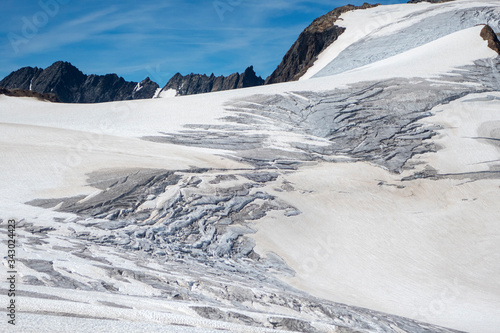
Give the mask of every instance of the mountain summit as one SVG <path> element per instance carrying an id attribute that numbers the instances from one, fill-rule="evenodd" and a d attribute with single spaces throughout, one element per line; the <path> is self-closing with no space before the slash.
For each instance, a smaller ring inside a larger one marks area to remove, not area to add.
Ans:
<path id="1" fill-rule="evenodd" d="M 174 91 L 176 95 L 188 95 L 264 85 L 264 81 L 261 77 L 256 75 L 253 66 L 249 66 L 243 73 L 234 73 L 226 77 L 193 73 L 184 76 L 178 73 L 172 77 L 160 92 L 158 84 L 147 78 L 140 82 L 129 82 L 115 74 L 97 75 L 86 75 L 69 62 L 58 61 L 45 69 L 34 67 L 25 67 L 13 72 L 0 81 L 0 87 L 6 89 L 16 89 L 32 91 L 39 93 L 51 93 L 56 95 L 60 101 L 67 103 L 92 103 L 138 99 L 147 99 L 155 97 L 168 95 L 167 91 Z"/>
<path id="2" fill-rule="evenodd" d="M 7 226 L 5 234 L 17 253 L 3 258 L 16 269 L 16 305 L 22 305 L 17 330 L 25 332 L 63 332 L 66 326 L 77 332 L 214 332 L 401 333 L 498 333 L 500 300 L 500 111 L 500 6 L 498 0 L 457 0 L 452 2 L 401 4 L 354 10 L 315 21 L 310 42 L 320 46 L 321 36 L 335 24 L 346 30 L 313 61 L 314 47 L 298 43 L 276 78 L 295 81 L 193 96 L 77 105 L 48 102 L 0 94 L 0 223 Z M 251 67 L 245 73 L 226 78 L 177 74 L 167 93 L 243 87 L 254 74 Z M 84 81 L 93 88 L 115 76 L 89 77 L 61 62 L 45 80 L 54 90 L 66 86 L 84 90 Z M 313 65 L 300 77 L 292 64 L 307 64 L 292 56 L 307 50 Z M 34 87 L 41 70 L 28 68 L 18 82 Z M 142 93 L 148 83 L 143 82 L 131 87 L 132 94 Z M 13 282 L 6 280 L 2 286 L 6 291 Z"/>
<path id="3" fill-rule="evenodd" d="M 224 76 L 215 76 L 213 73 L 209 76 L 202 74 L 191 74 L 184 76 L 179 73 L 175 74 L 169 81 L 162 90 L 162 93 L 173 89 L 177 95 L 187 95 L 211 92 L 235 89 L 263 85 L 265 81 L 259 76 L 257 76 L 252 66 L 249 66 L 242 74 L 234 73 L 226 77 Z"/>
<path id="4" fill-rule="evenodd" d="M 348 5 L 336 8 L 328 13 L 316 19 L 301 33 L 296 41 L 285 55 L 282 61 L 275 70 L 266 80 L 266 84 L 285 82 L 297 80 L 313 65 L 316 60 L 318 55 L 323 51 L 331 44 L 336 41 L 341 34 L 345 31 L 345 28 L 334 24 L 342 14 L 352 10 L 372 8 L 378 6 L 378 4 L 373 5 L 366 3 L 360 6 Z"/>
<path id="5" fill-rule="evenodd" d="M 68 62 L 58 61 L 45 69 L 34 67 L 25 67 L 11 73 L 0 82 L 0 87 L 11 89 L 18 89 L 31 90 L 40 93 L 55 93 L 63 103 L 92 103 L 136 99 L 152 98 L 159 86 L 148 78 L 139 83 L 126 81 L 115 74 L 97 75 L 85 75 L 77 68 Z"/>

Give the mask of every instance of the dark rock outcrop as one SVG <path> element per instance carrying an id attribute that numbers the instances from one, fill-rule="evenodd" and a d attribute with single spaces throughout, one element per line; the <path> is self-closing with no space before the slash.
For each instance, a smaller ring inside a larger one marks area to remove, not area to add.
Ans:
<path id="1" fill-rule="evenodd" d="M 361 6 L 348 5 L 337 8 L 322 16 L 316 19 L 301 33 L 296 41 L 285 55 L 282 61 L 271 75 L 266 80 L 266 84 L 278 83 L 297 80 L 311 67 L 321 52 L 338 39 L 345 29 L 334 24 L 341 14 L 353 10 L 371 8 L 379 5 L 373 5 L 365 3 Z"/>
<path id="2" fill-rule="evenodd" d="M 43 71 L 43 69 L 36 67 L 25 67 L 13 72 L 3 79 L 0 83 L 0 87 L 11 89 L 16 89 L 31 90 L 30 88 L 32 85 L 32 79 L 38 77 Z"/>
<path id="3" fill-rule="evenodd" d="M 92 103 L 136 99 L 152 98 L 159 86 L 148 78 L 139 83 L 126 81 L 115 74 L 99 75 L 85 75 L 73 65 L 68 62 L 58 61 L 45 69 L 28 67 L 25 67 L 11 73 L 0 82 L 0 86 L 9 89 L 18 89 L 29 90 L 43 94 L 48 93 L 54 93 L 62 102 L 71 103 Z"/>
<path id="4" fill-rule="evenodd" d="M 485 25 L 480 34 L 481 37 L 488 42 L 488 47 L 489 47 L 500 55 L 500 42 L 497 36 L 493 30 L 489 25 Z"/>
<path id="5" fill-rule="evenodd" d="M 33 97 L 38 99 L 41 100 L 53 102 L 60 102 L 60 101 L 56 95 L 52 93 L 40 93 L 33 91 L 29 90 L 17 89 L 9 89 L 1 88 L 0 86 L 0 95 L 4 94 L 4 95 L 8 96 L 21 97 Z"/>
<path id="6" fill-rule="evenodd" d="M 258 78 L 254 71 L 253 66 L 249 66 L 242 74 L 234 73 L 226 77 L 222 76 L 216 76 L 212 74 L 208 76 L 204 74 L 191 74 L 184 76 L 179 73 L 175 74 L 168 82 L 162 90 L 163 92 L 173 88 L 177 93 L 177 95 L 188 95 L 242 88 L 263 85 L 265 81 L 259 76 Z"/>

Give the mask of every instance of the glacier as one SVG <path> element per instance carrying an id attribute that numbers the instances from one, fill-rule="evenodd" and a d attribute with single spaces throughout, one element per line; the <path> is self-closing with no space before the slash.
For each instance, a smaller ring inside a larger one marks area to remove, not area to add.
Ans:
<path id="1" fill-rule="evenodd" d="M 17 220 L 18 326 L 8 331 L 31 332 L 101 331 L 244 332 L 495 332 L 500 324 L 500 231 L 498 205 L 500 197 L 500 57 L 480 35 L 487 23 L 498 33 L 498 5 L 493 1 L 461 1 L 394 5 L 343 13 L 347 31 L 330 46 L 300 81 L 198 95 L 93 104 L 64 104 L 0 95 L 0 152 L 0 215 L 3 227 L 9 218 Z M 364 26 L 349 40 L 349 27 L 369 17 L 383 17 L 378 23 Z M 5 291 L 9 287 L 4 280 L 0 286 Z M 1 228 L 3 240 L 8 229 Z"/>

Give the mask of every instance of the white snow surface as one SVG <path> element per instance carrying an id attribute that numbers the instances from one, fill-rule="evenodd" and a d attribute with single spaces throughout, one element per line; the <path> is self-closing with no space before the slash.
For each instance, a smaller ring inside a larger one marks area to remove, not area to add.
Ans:
<path id="1" fill-rule="evenodd" d="M 137 92 L 141 90 L 143 88 L 140 83 L 139 81 L 134 88 L 133 92 Z"/>
<path id="2" fill-rule="evenodd" d="M 154 94 L 153 98 L 158 98 L 162 90 L 161 88 L 157 88 Z"/>
<path id="3" fill-rule="evenodd" d="M 364 162 L 351 163 L 321 163 L 281 175 L 277 182 L 287 179 L 298 191 L 276 191 L 276 185 L 266 185 L 268 192 L 300 209 L 301 215 L 284 218 L 282 213 L 272 212 L 255 223 L 256 252 L 264 256 L 275 252 L 296 272 L 295 276 L 279 278 L 299 289 L 329 300 L 386 312 L 470 332 L 496 333 L 500 324 L 500 214 L 498 209 L 500 180 L 428 179 L 400 182 L 401 177 Z M 481 5 L 498 6 L 498 1 L 470 1 L 458 0 L 450 3 L 383 6 L 368 10 L 345 13 L 341 17 L 348 30 L 323 53 L 301 81 L 192 96 L 95 104 L 56 104 L 28 98 L 0 97 L 0 217 L 30 220 L 48 226 L 55 216 L 70 223 L 76 216 L 24 204 L 33 199 L 85 195 L 87 200 L 98 193 L 85 182 L 89 173 L 103 169 L 152 168 L 175 170 L 197 168 L 243 169 L 251 166 L 230 158 L 235 152 L 145 141 L 140 138 L 165 133 L 182 133 L 189 124 L 224 125 L 222 118 L 229 115 L 226 104 L 230 101 L 258 94 L 292 94 L 299 91 L 321 91 L 344 87 L 351 83 L 397 77 L 432 78 L 480 59 L 492 59 L 498 56 L 479 35 L 482 26 L 467 28 L 391 57 L 333 76 L 313 77 L 350 45 L 366 37 L 389 35 L 412 24 L 407 15 L 434 8 L 433 14 Z M 31 296 L 20 297 L 19 332 L 97 331 L 101 332 L 136 331 L 207 332 L 265 332 L 270 330 L 200 318 L 186 303 L 156 299 L 149 286 L 123 282 L 118 293 L 95 292 L 19 284 L 20 290 L 57 296 L 62 299 L 44 299 Z M 435 141 L 440 147 L 439 152 L 413 156 L 413 161 L 429 165 L 442 174 L 488 171 L 493 162 L 500 160 L 500 150 L 496 140 L 500 131 L 500 92 L 470 95 L 433 109 L 434 116 L 420 122 L 441 126 Z M 54 250 L 54 246 L 69 246 L 69 242 L 60 235 L 47 240 L 51 243 L 44 252 L 27 247 L 18 248 L 18 257 L 47 258 L 64 266 L 65 274 L 77 276 L 83 282 L 90 276 L 107 280 L 107 275 L 83 260 L 68 262 L 64 252 Z M 95 246 L 92 250 L 111 262 L 134 266 L 119 250 Z M 289 141 L 313 140 L 305 136 L 282 132 L 268 140 L 269 147 L 284 147 Z M 43 274 L 20 264 L 19 273 L 43 278 Z M 112 302 L 125 308 L 104 306 L 101 302 Z M 146 263 L 144 269 L 154 269 L 154 263 Z M 379 186 L 380 181 L 396 186 Z M 0 331 L 7 326 L 3 318 Z M 8 301 L 3 293 L 2 305 Z M 270 308 L 270 312 L 283 310 Z"/>
<path id="4" fill-rule="evenodd" d="M 164 91 L 162 90 L 159 92 L 158 97 L 165 98 L 171 98 L 177 96 L 177 92 L 176 89 L 171 88 Z"/>
<path id="5" fill-rule="evenodd" d="M 466 64 L 470 64 L 479 57 L 485 59 L 497 57 L 497 53 L 491 49 L 487 47 L 487 42 L 477 37 L 480 33 L 484 26 L 480 25 L 475 27 L 470 28 L 456 32 L 424 45 L 380 61 L 370 64 L 345 72 L 344 74 L 352 77 L 358 74 L 361 76 L 360 81 L 369 79 L 364 74 L 368 72 L 373 77 L 381 78 L 398 77 L 430 77 L 448 73 L 455 69 Z"/>
<path id="6" fill-rule="evenodd" d="M 90 106 L 85 104 L 59 104 L 43 103 L 25 98 L 11 98 L 3 96 L 2 119 L 4 123 L 29 125 L 71 130 L 124 137 L 141 137 L 166 132 L 182 131 L 185 124 L 201 124 L 220 125 L 225 123 L 219 119 L 229 114 L 224 110 L 225 103 L 231 100 L 259 94 L 292 93 L 296 91 L 321 91 L 347 87 L 349 84 L 376 79 L 381 80 L 397 77 L 408 78 L 416 77 L 423 78 L 432 78 L 462 66 L 472 65 L 475 59 L 494 59 L 497 55 L 478 34 L 484 26 L 478 26 L 460 31 L 404 53 L 357 69 L 330 77 L 324 77 L 295 82 L 188 96 L 182 96 L 172 99 L 137 100 L 94 104 Z M 464 49 L 463 45 L 471 46 Z M 40 112 L 33 112 L 35 108 Z M 135 112 L 138 108 L 142 112 Z"/>
<path id="7" fill-rule="evenodd" d="M 343 63 L 351 57 L 356 58 L 359 54 L 354 55 L 345 50 L 359 42 L 367 43 L 381 37 L 389 37 L 381 42 L 385 55 L 382 54 L 378 57 L 383 59 L 389 57 L 393 48 L 398 47 L 404 47 L 405 43 L 419 43 L 419 39 L 432 37 L 428 34 L 421 36 L 417 34 L 412 34 L 409 41 L 405 41 L 398 33 L 418 23 L 430 18 L 444 16 L 434 31 L 436 36 L 442 36 L 452 29 L 456 29 L 457 25 L 448 26 L 447 22 L 455 19 L 456 10 L 473 10 L 478 7 L 485 8 L 491 7 L 497 14 L 493 17 L 486 15 L 478 21 L 473 21 L 477 15 L 471 14 L 469 21 L 462 22 L 462 28 L 471 27 L 477 24 L 492 24 L 494 29 L 500 27 L 498 18 L 500 14 L 497 1 L 489 0 L 454 0 L 454 1 L 435 4 L 424 2 L 408 5 L 396 5 L 380 6 L 368 9 L 351 11 L 342 14 L 335 24 L 346 29 L 343 34 L 320 54 L 314 64 L 299 80 L 305 80 L 314 77 L 331 75 L 332 72 L 337 72 L 344 66 L 350 66 Z M 366 52 L 367 59 L 359 63 L 371 63 L 375 62 L 370 52 Z M 346 51 L 345 60 L 338 62 L 334 62 L 344 50 Z M 440 56 L 451 60 L 448 54 L 443 54 Z M 334 68 L 328 69 L 329 64 L 334 64 Z M 453 53 L 453 57 L 461 53 Z M 465 45 L 458 42 L 458 46 Z M 409 50 L 412 46 L 405 46 Z"/>
<path id="8" fill-rule="evenodd" d="M 60 194 L 66 195 L 84 190 L 86 174 L 96 169 L 126 165 L 132 167 L 158 167 L 163 166 L 184 168 L 190 164 L 189 160 L 194 159 L 193 165 L 204 166 L 211 165 L 237 167 L 238 163 L 227 161 L 220 163 L 221 157 L 212 158 L 213 154 L 223 154 L 228 152 L 174 146 L 142 141 L 140 137 L 158 135 L 163 132 L 173 133 L 183 131 L 186 124 L 199 124 L 220 125 L 225 123 L 220 119 L 229 114 L 223 108 L 227 101 L 257 94 L 288 93 L 295 91 L 320 91 L 346 86 L 351 83 L 370 80 L 376 77 L 380 80 L 393 77 L 434 77 L 460 66 L 472 64 L 475 59 L 494 58 L 496 54 L 478 34 L 483 27 L 479 26 L 458 32 L 402 54 L 339 75 L 297 82 L 167 99 L 140 100 L 94 104 L 56 104 L 38 101 L 34 99 L 0 96 L 2 105 L 0 125 L 4 134 L 1 140 L 4 162 L 1 166 L 0 178 L 5 185 L 0 191 L 0 206 L 8 211 L 15 206 L 11 200 L 28 200 L 41 196 Z M 290 140 L 289 135 L 297 138 L 297 134 L 276 133 L 269 145 L 282 147 L 282 143 Z M 463 51 L 462 43 L 472 46 Z M 13 194 L 11 188 L 17 188 Z M 40 180 L 33 182 L 34 177 Z"/>

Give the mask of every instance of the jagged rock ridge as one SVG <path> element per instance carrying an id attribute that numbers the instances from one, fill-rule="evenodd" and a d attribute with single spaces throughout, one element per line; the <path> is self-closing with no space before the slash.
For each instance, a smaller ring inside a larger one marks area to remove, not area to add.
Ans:
<path id="1" fill-rule="evenodd" d="M 348 5 L 339 7 L 316 19 L 301 33 L 296 41 L 285 55 L 282 61 L 271 75 L 266 80 L 266 84 L 277 83 L 298 80 L 313 64 L 319 54 L 335 41 L 346 29 L 334 24 L 341 14 L 350 11 L 358 9 L 368 9 L 379 5 L 377 4 L 373 5 L 365 3 L 361 6 Z"/>
<path id="2" fill-rule="evenodd" d="M 213 73 L 209 76 L 202 74 L 193 74 L 193 73 L 184 76 L 179 73 L 175 74 L 168 82 L 162 90 L 163 91 L 174 89 L 177 95 L 187 95 L 242 88 L 263 85 L 265 81 L 259 76 L 257 76 L 252 66 L 249 66 L 242 74 L 234 73 L 226 77 L 222 76 L 215 76 Z"/>
<path id="3" fill-rule="evenodd" d="M 115 74 L 97 75 L 85 75 L 69 62 L 58 61 L 45 69 L 34 67 L 25 67 L 11 73 L 0 82 L 0 87 L 11 89 L 18 89 L 29 90 L 40 93 L 54 93 L 62 102 L 71 103 L 92 103 L 136 99 L 152 98 L 159 86 L 148 78 L 139 83 L 126 81 Z"/>

